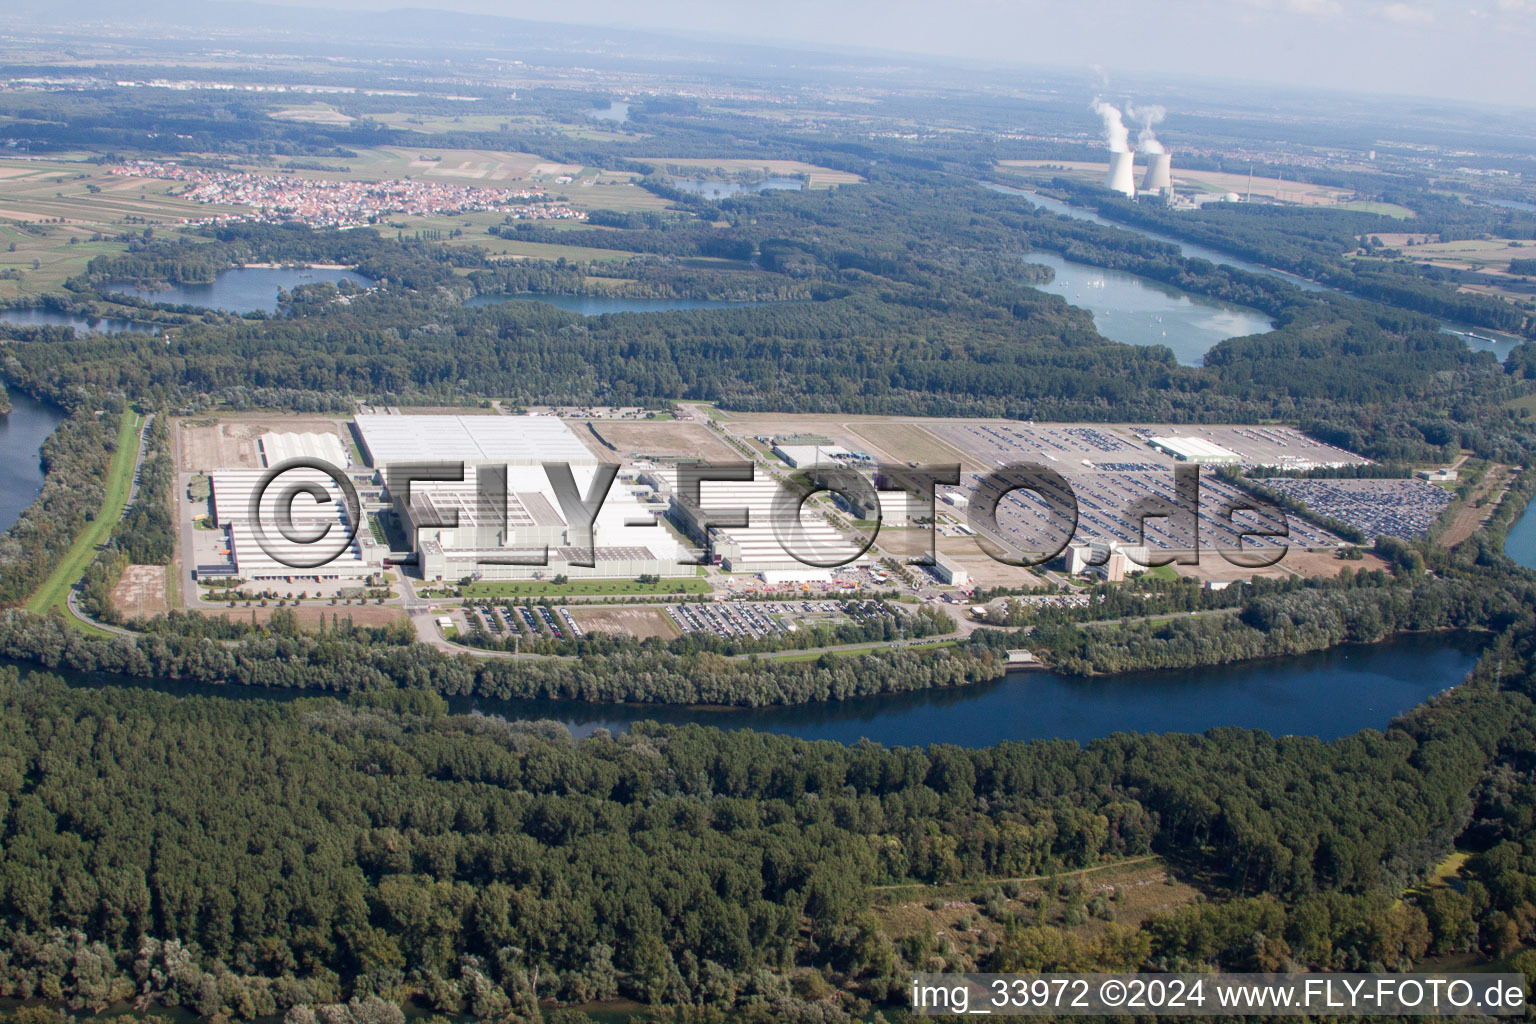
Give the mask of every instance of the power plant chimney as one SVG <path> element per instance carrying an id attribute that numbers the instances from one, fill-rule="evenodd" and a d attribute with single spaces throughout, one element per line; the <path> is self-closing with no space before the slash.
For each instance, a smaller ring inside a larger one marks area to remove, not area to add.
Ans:
<path id="1" fill-rule="evenodd" d="M 1109 165 L 1106 183 L 1108 188 L 1129 197 L 1135 197 L 1135 187 L 1133 153 L 1126 151 L 1112 151 L 1109 155 Z"/>
<path id="2" fill-rule="evenodd" d="M 1142 183 L 1142 190 L 1147 191 L 1171 191 L 1171 155 L 1165 152 L 1149 154 L 1148 167 Z"/>

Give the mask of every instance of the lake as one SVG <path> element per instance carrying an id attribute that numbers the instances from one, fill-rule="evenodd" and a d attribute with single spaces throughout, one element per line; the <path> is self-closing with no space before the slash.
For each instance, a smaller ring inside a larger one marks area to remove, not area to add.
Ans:
<path id="1" fill-rule="evenodd" d="M 1282 279 L 1305 291 L 1326 292 L 1337 295 L 1347 295 L 1340 290 L 1282 271 L 1240 259 L 1213 249 L 1150 230 L 1109 220 L 1090 210 L 1065 203 L 1030 191 L 992 183 L 984 183 L 984 187 L 996 192 L 1018 196 L 1037 206 L 1062 215 L 1136 233 L 1155 240 L 1178 246 L 1185 257 L 1205 259 L 1217 264 L 1225 264 L 1244 271 Z M 1475 351 L 1491 351 L 1504 358 L 1509 348 L 1525 339 L 1482 328 L 1473 328 L 1453 323 L 1445 323 L 1441 332 L 1459 336 Z M 1503 201 L 1496 205 L 1507 205 L 1515 201 Z M 1111 336 L 1101 328 L 1106 337 Z"/>
<path id="2" fill-rule="evenodd" d="M 805 183 L 799 178 L 771 177 L 752 184 L 712 179 L 673 179 L 670 184 L 682 191 L 701 195 L 711 199 L 725 198 L 736 195 L 777 190 L 804 190 Z"/>
<path id="3" fill-rule="evenodd" d="M 42 326 L 69 326 L 81 331 L 91 331 L 107 334 L 130 332 L 154 333 L 157 329 L 154 325 L 118 318 L 92 318 L 76 314 L 67 314 L 39 308 L 14 308 L 0 310 L 0 323 L 5 323 L 31 327 Z"/>
<path id="4" fill-rule="evenodd" d="M 1509 530 L 1504 546 L 1505 554 L 1521 566 L 1530 569 L 1536 569 L 1536 500 L 1526 506 L 1521 516 Z"/>
<path id="5" fill-rule="evenodd" d="M 1104 337 L 1129 345 L 1167 345 L 1181 364 L 1198 366 L 1209 348 L 1227 338 L 1269 332 L 1274 328 L 1269 318 L 1254 310 L 1185 293 L 1178 289 L 1122 271 L 1111 270 L 1071 261 L 1050 252 L 1036 251 L 1025 257 L 1029 262 L 1052 267 L 1056 275 L 1050 283 L 1032 285 L 1093 313 L 1095 326 Z"/>
<path id="6" fill-rule="evenodd" d="M 602 727 L 618 733 L 639 720 L 764 731 L 851 744 L 865 738 L 890 746 L 946 743 L 975 748 L 1009 740 L 1064 739 L 1085 742 L 1119 731 L 1198 732 L 1226 725 L 1330 740 L 1368 728 L 1378 729 L 1431 695 L 1460 683 L 1475 663 L 1483 640 L 1463 633 L 1401 636 L 1380 645 L 1343 647 L 1299 657 L 1199 669 L 1132 673 L 1095 680 L 1070 679 L 1046 672 L 1018 673 L 994 682 L 964 688 L 778 708 L 716 710 L 662 705 L 606 705 L 538 700 L 499 701 L 450 697 L 452 711 L 526 720 L 554 719 L 582 737 Z M 104 675 L 61 674 L 77 685 L 132 685 L 183 695 L 289 700 L 318 693 L 163 681 L 150 684 Z"/>
<path id="7" fill-rule="evenodd" d="M 607 109 L 589 111 L 588 116 L 594 119 L 619 123 L 627 122 L 629 115 L 630 104 L 626 102 L 611 101 Z"/>
<path id="8" fill-rule="evenodd" d="M 335 284 L 347 279 L 365 287 L 373 283 L 371 279 L 350 270 L 292 267 L 271 268 L 243 267 L 221 271 L 212 284 L 189 284 L 150 289 L 124 284 L 108 285 L 110 289 L 126 293 L 150 302 L 194 306 L 236 313 L 263 311 L 276 312 L 279 289 L 290 290 L 301 285 L 328 282 Z"/>
<path id="9" fill-rule="evenodd" d="M 1110 220 L 1089 209 L 1079 207 L 1030 191 L 992 183 L 985 183 L 984 187 L 996 192 L 1021 197 L 1032 204 L 1057 214 L 1131 232 L 1179 247 L 1185 258 L 1201 258 L 1217 264 L 1224 264 L 1246 272 L 1283 279 L 1305 291 L 1322 291 L 1340 294 L 1337 289 L 1285 272 L 1241 259 L 1211 248 L 1146 229 Z"/>
<path id="10" fill-rule="evenodd" d="M 612 313 L 655 312 L 710 308 L 737 308 L 757 304 L 749 301 L 737 301 L 659 298 L 635 298 L 605 295 L 574 295 L 527 293 L 511 294 L 485 294 L 475 296 L 465 302 L 466 307 L 496 306 L 515 301 L 529 301 L 542 303 L 585 316 L 594 316 Z"/>
<path id="11" fill-rule="evenodd" d="M 9 391 L 12 413 L 0 417 L 0 533 L 14 525 L 21 512 L 35 500 L 43 485 L 43 475 L 40 464 L 40 447 L 64 417 L 64 412 L 56 407 L 39 402 L 22 393 Z"/>

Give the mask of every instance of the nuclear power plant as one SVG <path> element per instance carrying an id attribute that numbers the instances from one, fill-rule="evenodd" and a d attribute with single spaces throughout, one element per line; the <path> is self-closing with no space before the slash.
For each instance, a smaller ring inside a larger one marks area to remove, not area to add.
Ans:
<path id="1" fill-rule="evenodd" d="M 1109 160 L 1105 187 L 1133 199 L 1138 195 L 1135 179 L 1134 155 L 1130 147 L 1129 133 L 1119 108 L 1096 97 L 1091 107 L 1102 118 L 1105 142 L 1109 150 Z M 1128 105 L 1125 111 L 1142 123 L 1137 142 L 1137 150 L 1147 157 L 1148 165 L 1140 190 L 1172 201 L 1171 157 L 1155 135 L 1154 126 L 1164 118 L 1166 112 L 1159 105 L 1138 107 Z"/>
<path id="2" fill-rule="evenodd" d="M 1106 183 L 1108 188 L 1130 197 L 1135 197 L 1135 187 L 1133 155 L 1130 151 L 1114 151 L 1109 154 L 1109 165 Z"/>

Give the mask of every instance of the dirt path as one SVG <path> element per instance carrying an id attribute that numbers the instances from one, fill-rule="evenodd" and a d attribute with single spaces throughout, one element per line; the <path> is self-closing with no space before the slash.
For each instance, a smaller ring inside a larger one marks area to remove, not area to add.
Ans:
<path id="1" fill-rule="evenodd" d="M 1501 503 L 1510 483 L 1510 468 L 1502 463 L 1489 466 L 1473 493 L 1458 506 L 1450 522 L 1441 535 L 1440 542 L 1443 547 L 1452 548 L 1466 540 L 1487 522 Z M 1477 502 L 1479 498 L 1487 498 L 1479 508 Z"/>

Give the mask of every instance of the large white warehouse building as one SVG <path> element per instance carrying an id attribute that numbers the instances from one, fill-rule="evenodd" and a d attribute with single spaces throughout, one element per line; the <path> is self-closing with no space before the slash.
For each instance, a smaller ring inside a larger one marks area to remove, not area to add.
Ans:
<path id="1" fill-rule="evenodd" d="M 694 571 L 657 515 L 618 480 L 610 487 L 593 525 L 593 566 L 577 565 L 588 553 L 584 532 L 571 525 L 543 463 L 566 463 L 581 495 L 587 497 L 600 461 L 559 418 L 545 416 L 361 415 L 355 420 L 365 456 L 381 474 L 395 511 L 418 556 L 421 573 L 425 579 L 459 579 L 634 578 L 641 575 L 686 576 Z M 406 491 L 397 471 L 404 467 L 443 462 L 464 464 L 462 481 L 414 480 Z M 504 467 L 506 480 L 483 481 L 483 477 Z M 483 495 L 482 481 L 495 490 Z"/>

